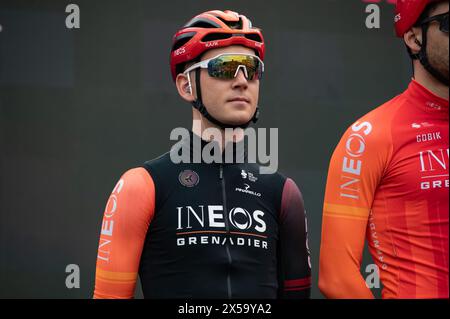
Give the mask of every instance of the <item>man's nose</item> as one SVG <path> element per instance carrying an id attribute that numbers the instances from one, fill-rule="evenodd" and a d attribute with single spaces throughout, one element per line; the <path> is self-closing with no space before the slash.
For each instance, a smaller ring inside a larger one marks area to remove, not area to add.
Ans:
<path id="1" fill-rule="evenodd" d="M 233 87 L 241 87 L 241 86 L 246 88 L 248 85 L 248 81 L 245 75 L 245 71 L 243 68 L 239 68 L 239 69 L 236 76 L 233 80 Z"/>

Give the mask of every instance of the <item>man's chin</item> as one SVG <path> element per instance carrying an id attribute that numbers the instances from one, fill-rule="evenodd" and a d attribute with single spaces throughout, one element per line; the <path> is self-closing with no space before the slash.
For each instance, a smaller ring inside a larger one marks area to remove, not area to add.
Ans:
<path id="1" fill-rule="evenodd" d="M 232 115 L 231 116 L 225 117 L 217 117 L 218 120 L 225 124 L 232 126 L 237 126 L 247 124 L 252 119 L 254 112 L 253 110 L 253 112 L 248 108 L 244 110 L 228 109 L 228 114 Z"/>
<path id="2" fill-rule="evenodd" d="M 223 121 L 221 121 L 225 124 L 232 126 L 241 126 L 247 124 L 252 118 L 248 116 L 244 116 L 246 117 L 241 117 L 237 118 L 227 119 Z"/>

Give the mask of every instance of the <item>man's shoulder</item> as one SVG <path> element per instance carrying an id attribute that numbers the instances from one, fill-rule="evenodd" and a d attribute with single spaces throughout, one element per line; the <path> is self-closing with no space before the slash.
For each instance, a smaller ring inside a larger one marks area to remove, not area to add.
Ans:
<path id="1" fill-rule="evenodd" d="M 167 152 L 155 158 L 145 161 L 142 165 L 142 167 L 150 169 L 151 168 L 156 167 L 161 168 L 161 166 L 166 166 L 171 163 L 172 163 L 170 156 L 170 152 Z"/>
<path id="2" fill-rule="evenodd" d="M 381 123 L 393 117 L 405 103 L 405 99 L 403 94 L 399 94 L 391 99 L 376 107 L 362 116 L 359 120 L 360 121 L 364 120 L 368 121 L 368 120 L 372 121 L 376 123 Z"/>
<path id="3" fill-rule="evenodd" d="M 341 144 L 348 148 L 352 146 L 352 143 L 360 144 L 361 149 L 366 143 L 379 144 L 389 144 L 392 139 L 392 132 L 393 124 L 400 113 L 401 116 L 402 109 L 405 104 L 405 99 L 402 93 L 400 94 L 370 111 L 364 115 L 360 117 L 349 126 L 347 128 L 341 139 Z"/>
<path id="4" fill-rule="evenodd" d="M 404 103 L 404 99 L 403 94 L 400 94 L 387 101 L 372 108 L 368 111 L 362 115 L 356 118 L 347 128 L 347 130 L 351 130 L 353 126 L 357 126 L 359 124 L 364 122 L 368 123 L 372 126 L 376 125 L 380 126 L 384 126 L 389 125 L 392 119 Z"/>

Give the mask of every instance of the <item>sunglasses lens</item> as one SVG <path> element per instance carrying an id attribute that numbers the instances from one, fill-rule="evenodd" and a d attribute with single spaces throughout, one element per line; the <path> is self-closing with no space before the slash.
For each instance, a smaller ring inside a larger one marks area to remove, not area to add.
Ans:
<path id="1" fill-rule="evenodd" d="M 211 60 L 208 64 L 208 71 L 209 75 L 216 78 L 225 79 L 233 79 L 236 74 L 238 69 L 246 69 L 247 76 L 249 80 L 261 79 L 263 71 L 262 66 L 260 62 L 256 57 L 244 55 L 223 55 Z"/>
<path id="2" fill-rule="evenodd" d="M 442 19 L 440 23 L 440 29 L 443 33 L 444 32 L 448 33 L 449 31 L 449 16 L 447 13 Z"/>

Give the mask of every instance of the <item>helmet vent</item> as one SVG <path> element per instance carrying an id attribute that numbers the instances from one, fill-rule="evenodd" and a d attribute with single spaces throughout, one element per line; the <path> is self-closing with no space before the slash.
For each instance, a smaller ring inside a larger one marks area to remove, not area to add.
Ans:
<path id="1" fill-rule="evenodd" d="M 220 28 L 220 25 L 217 24 L 213 21 L 207 19 L 201 18 L 194 18 L 194 19 L 188 22 L 184 27 L 185 28 Z"/>
<path id="2" fill-rule="evenodd" d="M 225 24 L 232 29 L 239 29 L 239 30 L 243 28 L 243 24 L 242 19 L 240 16 L 238 21 L 227 21 L 219 17 L 215 17 L 217 18 L 223 22 Z"/>
<path id="3" fill-rule="evenodd" d="M 251 33 L 253 34 L 245 34 L 245 36 L 246 38 L 251 40 L 254 41 L 258 42 L 262 42 L 262 41 L 261 37 L 258 34 L 254 33 L 256 34 Z"/>
<path id="4" fill-rule="evenodd" d="M 206 42 L 217 40 L 222 40 L 227 39 L 232 37 L 232 34 L 220 33 L 211 33 L 209 34 L 208 34 L 201 39 L 201 41 Z"/>
<path id="5" fill-rule="evenodd" d="M 190 33 L 186 33 L 179 36 L 178 37 L 172 47 L 172 51 L 174 51 L 178 49 L 188 42 L 196 33 L 197 32 L 188 32 Z"/>

